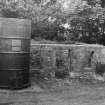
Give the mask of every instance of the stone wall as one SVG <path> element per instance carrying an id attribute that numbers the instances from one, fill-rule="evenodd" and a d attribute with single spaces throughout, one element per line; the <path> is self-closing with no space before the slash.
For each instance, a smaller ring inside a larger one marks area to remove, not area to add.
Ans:
<path id="1" fill-rule="evenodd" d="M 79 45 L 74 45 L 56 44 L 40 44 L 34 43 L 36 44 L 31 44 L 31 69 L 34 70 L 39 70 L 48 73 L 50 73 L 58 71 L 64 71 L 68 73 L 76 72 L 81 73 L 91 71 L 89 72 L 93 72 L 96 70 L 94 69 L 98 61 L 99 62 L 104 63 L 105 61 L 105 47 L 101 45 L 96 45 L 92 44 L 92 45 L 87 44 Z"/>

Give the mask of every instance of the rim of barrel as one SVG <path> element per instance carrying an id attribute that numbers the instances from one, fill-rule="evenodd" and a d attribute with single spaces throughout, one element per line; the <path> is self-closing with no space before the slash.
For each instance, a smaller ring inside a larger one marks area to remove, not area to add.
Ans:
<path id="1" fill-rule="evenodd" d="M 4 17 L 0 17 L 0 19 L 4 19 L 15 20 L 13 19 L 17 20 L 20 20 L 31 21 L 31 19 L 21 18 L 12 18 Z"/>

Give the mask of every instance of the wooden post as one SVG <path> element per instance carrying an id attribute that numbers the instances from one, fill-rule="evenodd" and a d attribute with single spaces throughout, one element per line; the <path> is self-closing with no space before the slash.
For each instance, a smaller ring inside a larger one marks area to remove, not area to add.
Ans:
<path id="1" fill-rule="evenodd" d="M 71 73 L 72 69 L 71 63 L 72 65 L 71 56 L 71 49 L 69 49 L 68 52 L 68 66 L 69 78 L 70 76 L 70 71 Z"/>

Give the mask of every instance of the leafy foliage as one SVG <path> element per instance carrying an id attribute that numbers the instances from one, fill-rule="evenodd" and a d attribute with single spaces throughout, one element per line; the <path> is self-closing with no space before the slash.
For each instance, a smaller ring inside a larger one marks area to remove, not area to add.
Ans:
<path id="1" fill-rule="evenodd" d="M 80 41 L 88 43 L 97 43 L 104 44 L 105 46 L 105 37 L 104 39 L 105 33 L 105 11 L 104 4 L 105 6 L 104 0 L 1 0 L 0 3 L 0 12 L 3 17 L 8 17 L 23 18 L 27 18 L 32 20 L 32 38 L 40 37 L 43 38 L 52 40 L 63 41 L 69 41 L 71 40 L 76 41 Z"/>

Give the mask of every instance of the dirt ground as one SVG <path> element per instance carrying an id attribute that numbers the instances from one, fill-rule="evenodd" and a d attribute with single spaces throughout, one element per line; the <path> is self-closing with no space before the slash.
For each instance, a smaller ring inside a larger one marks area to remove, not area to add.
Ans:
<path id="1" fill-rule="evenodd" d="M 32 83 L 31 87 L 27 88 L 28 89 L 16 90 L 5 90 L 1 89 L 0 92 L 0 105 L 105 105 L 105 83 L 103 82 L 98 81 L 94 80 L 80 79 L 63 79 L 65 80 L 57 79 L 53 80 L 37 79 L 37 78 L 33 80 Z"/>

